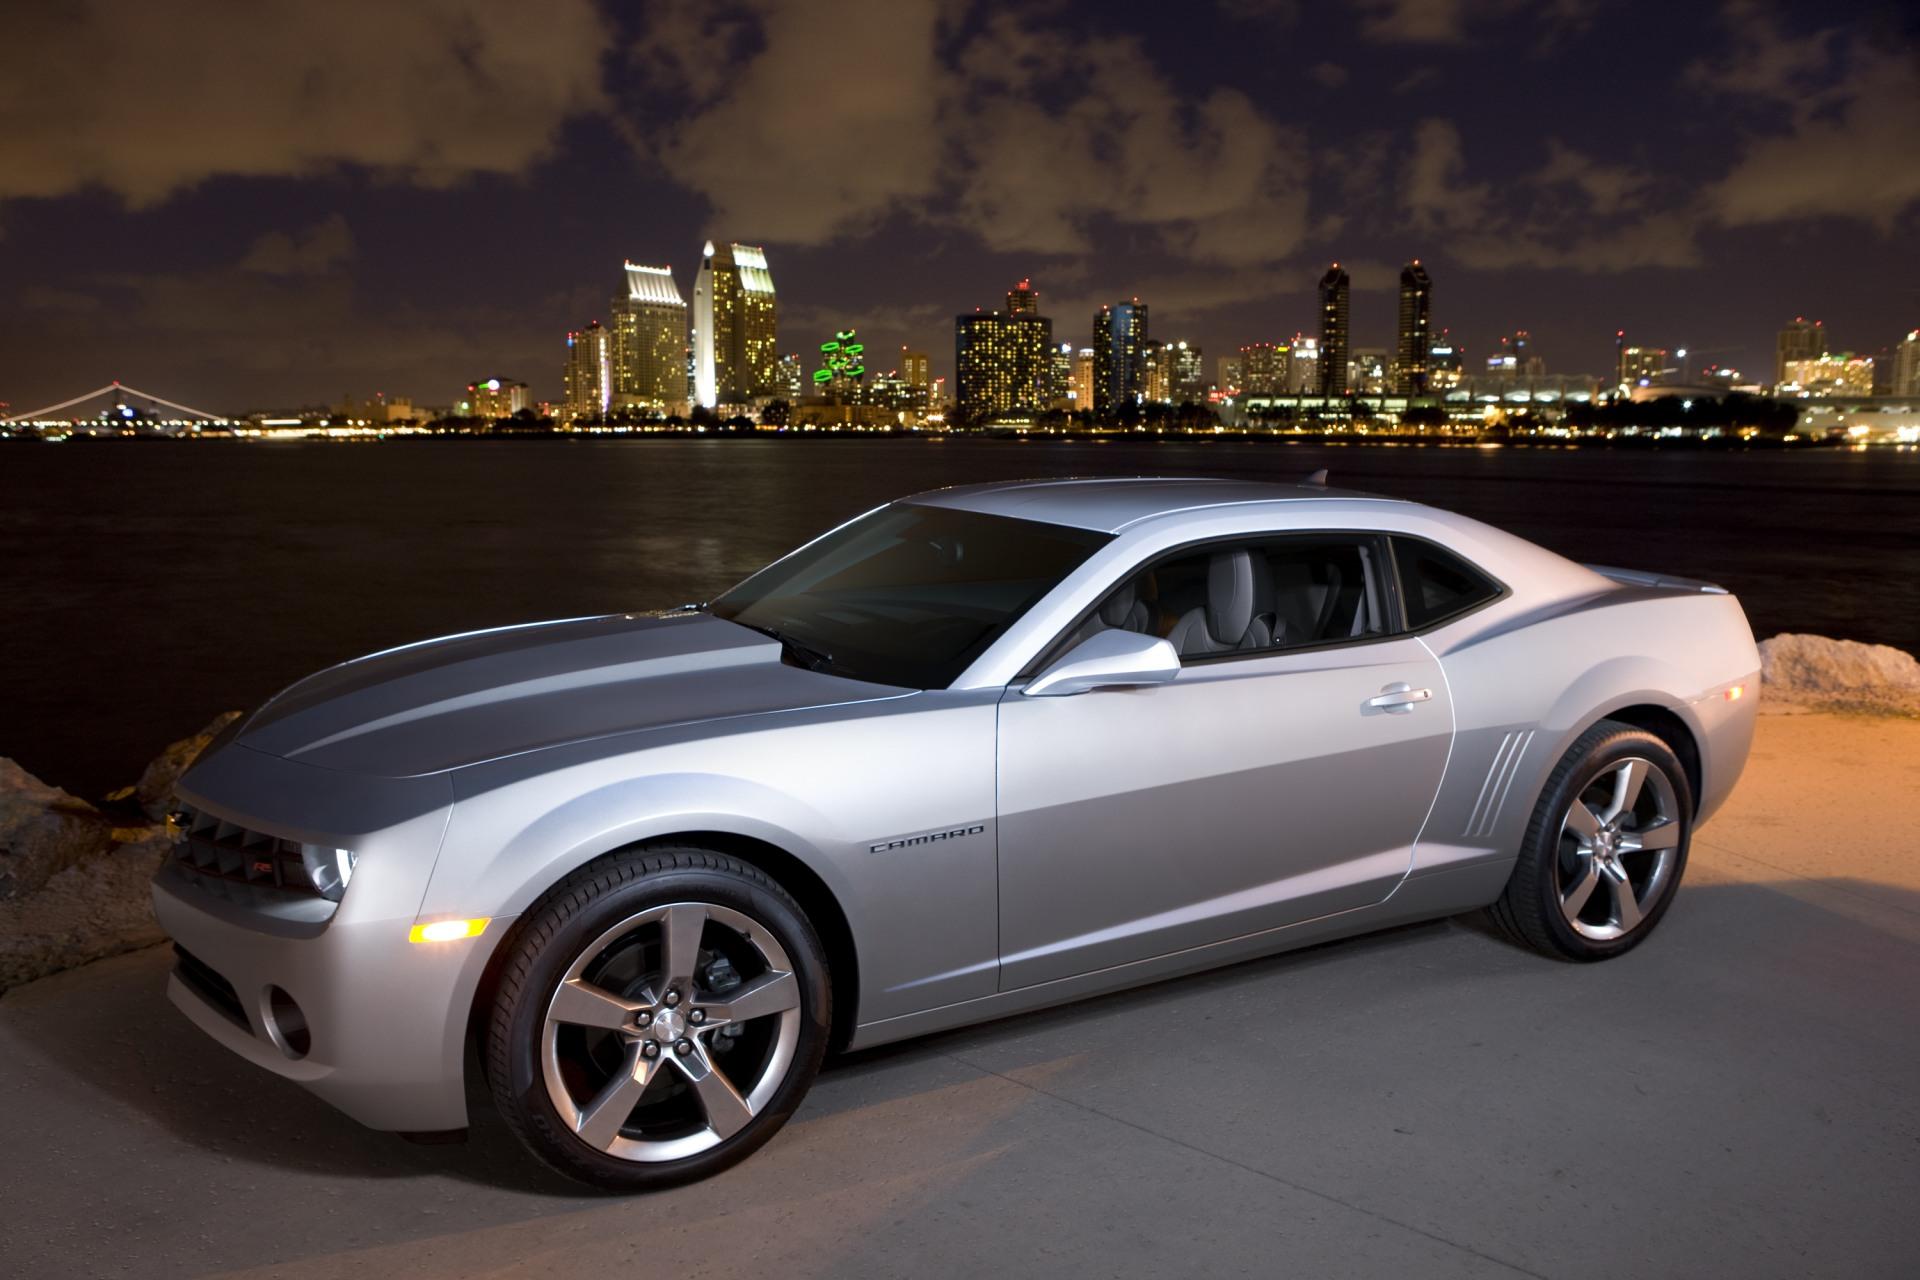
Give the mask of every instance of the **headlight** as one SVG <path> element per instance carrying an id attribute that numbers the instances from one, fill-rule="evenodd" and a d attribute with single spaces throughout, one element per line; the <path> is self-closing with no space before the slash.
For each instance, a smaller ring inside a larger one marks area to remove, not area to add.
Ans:
<path id="1" fill-rule="evenodd" d="M 301 848 L 302 858 L 308 877 L 322 895 L 335 902 L 340 901 L 352 876 L 357 856 L 353 851 L 334 847 L 302 843 Z"/>

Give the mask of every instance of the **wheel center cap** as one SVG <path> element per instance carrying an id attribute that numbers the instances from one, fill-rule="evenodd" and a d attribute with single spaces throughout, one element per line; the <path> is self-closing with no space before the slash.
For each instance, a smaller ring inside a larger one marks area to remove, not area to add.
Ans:
<path id="1" fill-rule="evenodd" d="M 655 1012 L 648 1030 L 656 1040 L 667 1044 L 682 1038 L 685 1027 L 685 1015 L 678 1010 L 663 1008 Z"/>

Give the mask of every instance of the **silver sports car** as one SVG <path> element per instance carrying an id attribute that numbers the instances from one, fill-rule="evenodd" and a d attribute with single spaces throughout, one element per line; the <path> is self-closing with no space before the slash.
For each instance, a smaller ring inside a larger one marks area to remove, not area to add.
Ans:
<path id="1" fill-rule="evenodd" d="M 831 1047 L 862 1048 L 1417 919 L 1483 909 L 1516 940 L 1568 961 L 1612 958 L 1644 941 L 1674 900 L 1693 830 L 1725 800 L 1749 754 L 1759 661 L 1746 619 L 1732 596 L 1704 582 L 1579 565 L 1475 521 L 1409 502 L 1302 485 L 1169 479 L 1025 482 L 947 489 L 893 502 L 833 529 L 703 606 L 525 625 L 423 642 L 349 662 L 298 682 L 233 727 L 180 783 L 175 854 L 153 885 L 157 915 L 178 946 L 169 998 L 212 1037 L 375 1128 L 450 1137 L 467 1125 L 464 1068 L 473 1047 L 498 1108 L 531 1151 L 562 1172 L 609 1188 L 652 1188 L 708 1175 L 750 1154 L 791 1115 Z"/>

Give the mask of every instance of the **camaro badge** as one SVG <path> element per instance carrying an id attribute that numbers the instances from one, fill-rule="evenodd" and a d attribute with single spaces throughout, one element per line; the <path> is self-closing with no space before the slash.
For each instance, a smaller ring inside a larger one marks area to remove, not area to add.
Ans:
<path id="1" fill-rule="evenodd" d="M 869 845 L 869 850 L 873 854 L 979 834 L 984 831 L 983 823 L 910 836 Z"/>

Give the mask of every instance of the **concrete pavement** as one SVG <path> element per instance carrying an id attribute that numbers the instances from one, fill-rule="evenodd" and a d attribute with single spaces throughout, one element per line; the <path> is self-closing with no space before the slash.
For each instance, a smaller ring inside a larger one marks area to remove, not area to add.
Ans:
<path id="1" fill-rule="evenodd" d="M 1579 968 L 1539 959 L 1458 922 L 1402 929 L 863 1055 L 828 1071 L 787 1130 L 743 1166 L 707 1183 L 652 1197 L 611 1200 L 544 1175 L 481 1103 L 468 1146 L 420 1149 L 364 1130 L 201 1038 L 161 997 L 167 954 L 141 952 L 21 988 L 0 999 L 0 1273 L 14 1276 L 246 1274 L 327 1277 L 642 1273 L 680 1276 L 1275 1275 L 1329 1276 L 1914 1275 L 1920 1245 L 1920 722 L 1809 716 L 1764 717 L 1755 761 L 1727 813 L 1700 832 L 1680 899 L 1653 941 L 1614 964 Z"/>

